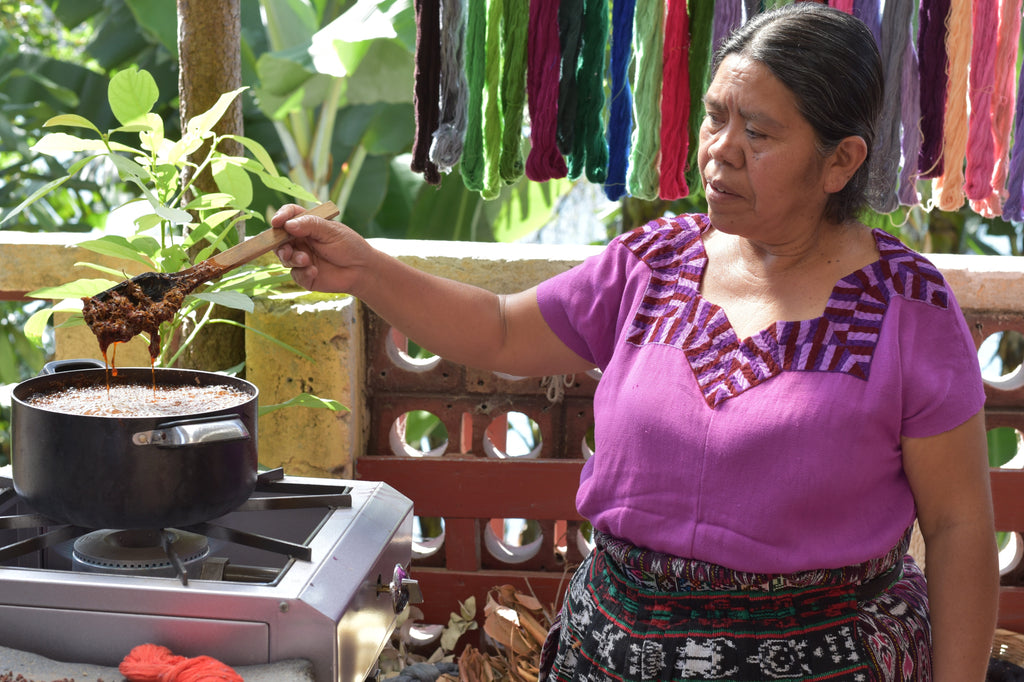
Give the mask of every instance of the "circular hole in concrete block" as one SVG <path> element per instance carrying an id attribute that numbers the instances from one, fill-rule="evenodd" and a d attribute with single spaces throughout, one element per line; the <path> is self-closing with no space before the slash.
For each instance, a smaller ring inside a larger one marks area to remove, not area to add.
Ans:
<path id="1" fill-rule="evenodd" d="M 441 420 L 428 411 L 417 410 L 405 413 L 394 421 L 389 431 L 389 443 L 392 451 L 396 456 L 415 457 L 436 457 L 444 454 L 448 447 L 448 432 Z"/>
<path id="2" fill-rule="evenodd" d="M 596 447 L 594 433 L 594 426 L 591 424 L 581 443 L 581 450 L 584 460 L 588 460 L 596 451 Z"/>
<path id="3" fill-rule="evenodd" d="M 978 349 L 978 356 L 984 380 L 988 385 L 1000 390 L 1014 390 L 1024 387 L 1024 371 L 1022 371 L 1022 357 L 1024 357 L 1024 335 L 1015 330 L 1005 330 L 989 334 Z"/>
<path id="4" fill-rule="evenodd" d="M 490 555 L 501 562 L 509 564 L 516 564 L 524 562 L 534 557 L 539 551 L 544 539 L 538 522 L 534 520 L 516 519 L 492 519 L 487 525 L 484 532 L 485 548 Z"/>
<path id="5" fill-rule="evenodd" d="M 396 330 L 392 328 L 387 335 L 385 344 L 387 356 L 395 366 L 409 372 L 420 373 L 432 370 L 440 364 L 441 358 L 420 347 Z"/>
<path id="6" fill-rule="evenodd" d="M 428 557 L 438 552 L 443 545 L 445 538 L 445 528 L 444 519 L 437 517 L 421 517 L 414 517 L 412 544 L 412 552 L 414 560 Z"/>
<path id="7" fill-rule="evenodd" d="M 485 454 L 489 457 L 501 459 L 513 458 L 532 459 L 537 458 L 541 453 L 543 445 L 539 425 L 527 415 L 517 412 L 508 412 L 493 419 L 485 431 L 483 438 L 483 447 Z"/>

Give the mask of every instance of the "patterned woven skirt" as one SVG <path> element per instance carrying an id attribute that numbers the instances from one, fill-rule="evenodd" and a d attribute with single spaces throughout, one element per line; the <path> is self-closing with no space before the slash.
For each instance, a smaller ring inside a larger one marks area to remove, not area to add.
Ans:
<path id="1" fill-rule="evenodd" d="M 625 682 L 655 680 L 679 682 L 706 680 L 749 682 L 768 680 L 846 680 L 856 682 L 924 682 L 931 679 L 930 631 L 924 575 L 906 553 L 909 531 L 902 543 L 883 557 L 849 568 L 776 575 L 737 572 L 703 562 L 682 559 L 637 548 L 609 536 L 595 532 L 597 546 L 573 576 L 561 612 L 542 652 L 542 679 L 559 682 L 620 680 Z"/>

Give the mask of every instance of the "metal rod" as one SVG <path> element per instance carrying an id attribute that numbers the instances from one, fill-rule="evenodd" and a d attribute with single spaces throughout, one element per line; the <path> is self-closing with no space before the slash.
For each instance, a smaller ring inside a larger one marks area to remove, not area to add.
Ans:
<path id="1" fill-rule="evenodd" d="M 37 528 L 47 526 L 55 526 L 62 525 L 52 519 L 42 515 L 31 513 L 18 515 L 0 516 L 0 529 Z"/>
<path id="2" fill-rule="evenodd" d="M 88 529 L 70 525 L 56 528 L 47 532 L 22 541 L 16 542 L 0 548 L 0 562 L 10 559 L 50 547 L 88 532 Z"/>
<path id="3" fill-rule="evenodd" d="M 160 539 L 161 545 L 170 562 L 174 567 L 183 586 L 188 586 L 188 578 L 186 569 L 178 555 L 173 548 L 173 535 L 165 530 L 161 530 Z"/>
<path id="4" fill-rule="evenodd" d="M 331 508 L 351 508 L 351 495 L 346 493 L 336 493 L 333 494 L 251 497 L 232 511 L 262 511 L 284 509 L 295 509 L 320 507 Z"/>
<path id="5" fill-rule="evenodd" d="M 281 554 L 306 561 L 311 561 L 312 551 L 308 546 L 236 529 L 205 522 L 186 527 L 185 530 L 200 533 L 212 538 L 220 539 L 251 547 Z"/>

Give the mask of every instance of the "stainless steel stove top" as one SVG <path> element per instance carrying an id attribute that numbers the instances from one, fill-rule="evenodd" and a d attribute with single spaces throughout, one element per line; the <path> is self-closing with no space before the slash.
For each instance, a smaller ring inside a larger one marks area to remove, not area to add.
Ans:
<path id="1" fill-rule="evenodd" d="M 412 502 L 384 483 L 284 477 L 267 492 L 258 492 L 245 508 L 190 530 L 209 536 L 209 554 L 182 575 L 141 575 L 75 570 L 74 542 L 85 530 L 66 527 L 17 527 L 30 511 L 16 496 L 0 494 L 0 645 L 60 660 L 114 666 L 138 643 L 159 643 L 184 656 L 210 655 L 230 665 L 252 665 L 302 658 L 312 662 L 317 680 L 362 680 L 372 673 L 406 599 L 418 597 L 416 583 L 403 574 L 411 558 Z M 294 506 L 279 499 L 313 494 L 339 506 Z M 264 509 L 264 498 L 273 498 L 287 508 Z M 0 477 L 0 490 L 10 484 Z"/>

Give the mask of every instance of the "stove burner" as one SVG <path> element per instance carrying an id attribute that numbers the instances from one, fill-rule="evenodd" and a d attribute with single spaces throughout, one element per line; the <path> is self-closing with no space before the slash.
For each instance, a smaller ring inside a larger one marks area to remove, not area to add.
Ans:
<path id="1" fill-rule="evenodd" d="M 191 540 L 180 546 L 181 538 L 203 537 L 226 541 L 302 561 L 311 561 L 312 555 L 308 542 L 296 542 L 236 528 L 211 521 L 175 529 L 146 529 L 126 531 L 88 529 L 60 523 L 35 513 L 0 515 L 0 531 L 34 529 L 39 533 L 6 545 L 0 541 L 0 563 L 48 549 L 76 538 L 72 561 L 74 570 L 132 575 L 175 575 L 187 586 L 189 578 L 205 578 L 203 564 L 207 562 L 208 549 Z M 259 473 L 254 495 L 232 511 L 243 516 L 247 513 L 261 514 L 291 510 L 352 508 L 351 487 L 320 483 L 306 483 L 285 480 L 283 470 L 278 468 Z M 235 579 L 248 582 L 272 580 L 278 571 L 257 567 L 215 567 L 208 572 L 223 580 Z M 17 498 L 11 479 L 0 477 L 0 507 Z M 98 538 L 84 538 L 98 532 Z"/>
<path id="2" fill-rule="evenodd" d="M 138 529 L 134 530 L 102 530 L 94 531 L 80 537 L 74 542 L 73 551 L 74 570 L 121 575 L 146 575 L 168 577 L 179 577 L 182 568 L 188 577 L 198 577 L 203 561 L 209 553 L 208 541 L 204 536 L 174 529 L 165 530 Z"/>

